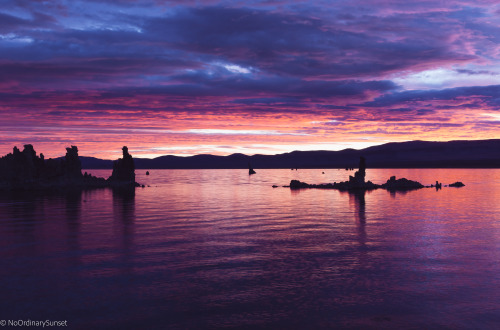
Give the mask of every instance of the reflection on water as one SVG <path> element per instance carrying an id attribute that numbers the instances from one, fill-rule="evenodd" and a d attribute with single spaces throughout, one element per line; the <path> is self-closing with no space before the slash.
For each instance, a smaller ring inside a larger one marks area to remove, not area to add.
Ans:
<path id="1" fill-rule="evenodd" d="M 114 188 L 112 189 L 113 205 L 113 210 L 115 215 L 115 219 L 120 219 L 125 224 L 129 224 L 133 222 L 135 218 L 135 188 Z"/>
<path id="2" fill-rule="evenodd" d="M 350 204 L 354 200 L 355 210 L 355 221 L 356 227 L 358 234 L 358 240 L 361 246 L 365 246 L 367 238 L 366 233 L 366 212 L 365 208 L 366 206 L 365 197 L 366 191 L 354 191 L 349 193 Z"/>
<path id="3" fill-rule="evenodd" d="M 119 248 L 122 252 L 122 261 L 127 267 L 127 271 L 131 271 L 133 267 L 128 263 L 131 261 L 131 257 L 133 253 L 134 243 L 134 223 L 136 215 L 135 214 L 135 188 L 114 188 L 112 190 L 113 206 L 114 218 L 117 223 L 118 229 L 119 231 L 118 236 L 122 238 L 121 246 Z"/>
<path id="4" fill-rule="evenodd" d="M 261 170 L 250 178 L 246 170 L 152 170 L 149 177 L 138 171 L 137 181 L 152 187 L 127 191 L 106 189 L 60 193 L 46 195 L 21 193 L 0 195 L 0 280 L 3 285 L 0 306 L 0 319 L 65 319 L 76 328 L 209 328 L 232 327 L 303 328 L 420 328 L 424 327 L 493 328 L 500 322 L 498 307 L 500 303 L 500 267 L 497 262 L 500 252 L 500 207 L 497 201 L 500 194 L 500 170 L 369 170 L 367 179 L 380 184 L 393 175 L 432 184 L 437 179 L 445 184 L 463 180 L 467 187 L 422 190 L 399 193 L 377 190 L 369 192 L 341 192 L 333 190 L 293 190 L 271 186 L 288 184 L 291 179 L 315 183 L 344 180 L 345 170 Z"/>

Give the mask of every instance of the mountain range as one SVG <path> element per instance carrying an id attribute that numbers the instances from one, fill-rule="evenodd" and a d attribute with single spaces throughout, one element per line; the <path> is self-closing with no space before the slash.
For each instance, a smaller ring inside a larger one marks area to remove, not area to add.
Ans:
<path id="1" fill-rule="evenodd" d="M 226 156 L 220 156 L 204 154 L 186 157 L 168 155 L 151 159 L 143 158 L 134 158 L 136 169 L 231 169 L 248 168 L 249 164 L 254 168 L 354 168 L 358 166 L 360 156 L 365 156 L 368 168 L 500 168 L 500 138 L 491 140 L 483 140 L 438 142 L 418 141 L 391 143 L 366 148 L 361 150 L 349 149 L 338 151 L 296 151 L 274 155 L 255 155 L 233 154 Z M 112 168 L 113 161 L 90 157 L 80 156 L 83 169 L 107 169 Z"/>

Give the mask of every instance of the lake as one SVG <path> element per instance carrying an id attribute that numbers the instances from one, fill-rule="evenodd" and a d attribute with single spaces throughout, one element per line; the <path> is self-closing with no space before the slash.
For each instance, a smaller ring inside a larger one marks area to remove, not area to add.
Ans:
<path id="1" fill-rule="evenodd" d="M 335 190 L 272 188 L 272 184 L 287 185 L 293 178 L 313 184 L 344 181 L 355 172 L 335 169 L 313 169 L 293 171 L 289 169 L 256 169 L 257 174 L 249 176 L 247 170 L 151 170 L 147 177 L 144 170 L 136 170 L 137 181 L 150 186 L 131 193 L 106 189 L 58 194 L 0 194 L 0 318 L 4 320 L 67 320 L 68 328 L 141 328 L 170 329 L 231 328 L 309 329 L 324 328 L 421 328 L 493 329 L 500 327 L 500 169 L 367 169 L 367 179 L 382 184 L 392 175 L 431 184 L 437 180 L 446 184 L 461 181 L 467 185 L 461 188 L 424 189 L 402 193 L 382 190 L 354 194 Z M 111 171 L 93 169 L 92 174 L 107 177 Z"/>

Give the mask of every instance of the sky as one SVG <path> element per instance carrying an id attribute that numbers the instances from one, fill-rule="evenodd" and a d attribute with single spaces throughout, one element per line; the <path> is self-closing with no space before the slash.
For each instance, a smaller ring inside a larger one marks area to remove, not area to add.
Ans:
<path id="1" fill-rule="evenodd" d="M 413 140 L 442 141 L 500 138 L 500 4 L 495 1 L 422 0 L 418 1 L 366 0 L 310 1 L 251 0 L 243 1 L 189 0 L 183 1 L 135 0 L 1 0 L 0 13 L 0 155 L 11 152 L 14 145 L 32 144 L 47 157 L 60 157 L 70 145 L 77 145 L 81 155 L 112 159 L 120 157 L 122 146 L 127 145 L 133 157 L 154 157 L 168 154 L 186 156 L 204 153 L 223 155 L 235 153 L 254 154 L 274 154 L 298 150 L 337 150 Z"/>

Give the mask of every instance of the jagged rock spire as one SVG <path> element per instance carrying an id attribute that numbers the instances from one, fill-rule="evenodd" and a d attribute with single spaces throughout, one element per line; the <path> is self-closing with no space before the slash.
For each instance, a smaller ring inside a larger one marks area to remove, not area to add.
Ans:
<path id="1" fill-rule="evenodd" d="M 354 177 L 352 176 L 349 177 L 349 182 L 353 184 L 359 184 L 361 185 L 365 183 L 366 169 L 366 161 L 364 157 L 360 157 L 359 167 L 358 171 L 355 172 Z"/>
<path id="2" fill-rule="evenodd" d="M 135 183 L 135 168 L 133 159 L 131 155 L 130 155 L 126 146 L 122 147 L 123 154 L 123 158 L 119 159 L 113 163 L 113 171 L 111 176 L 108 180 L 112 181 L 124 183 L 131 183 L 131 184 Z"/>
<path id="3" fill-rule="evenodd" d="M 66 153 L 65 157 L 64 170 L 66 177 L 73 178 L 78 178 L 82 177 L 81 166 L 81 162 L 78 155 L 78 148 L 75 146 L 71 146 L 70 148 L 66 148 Z"/>

